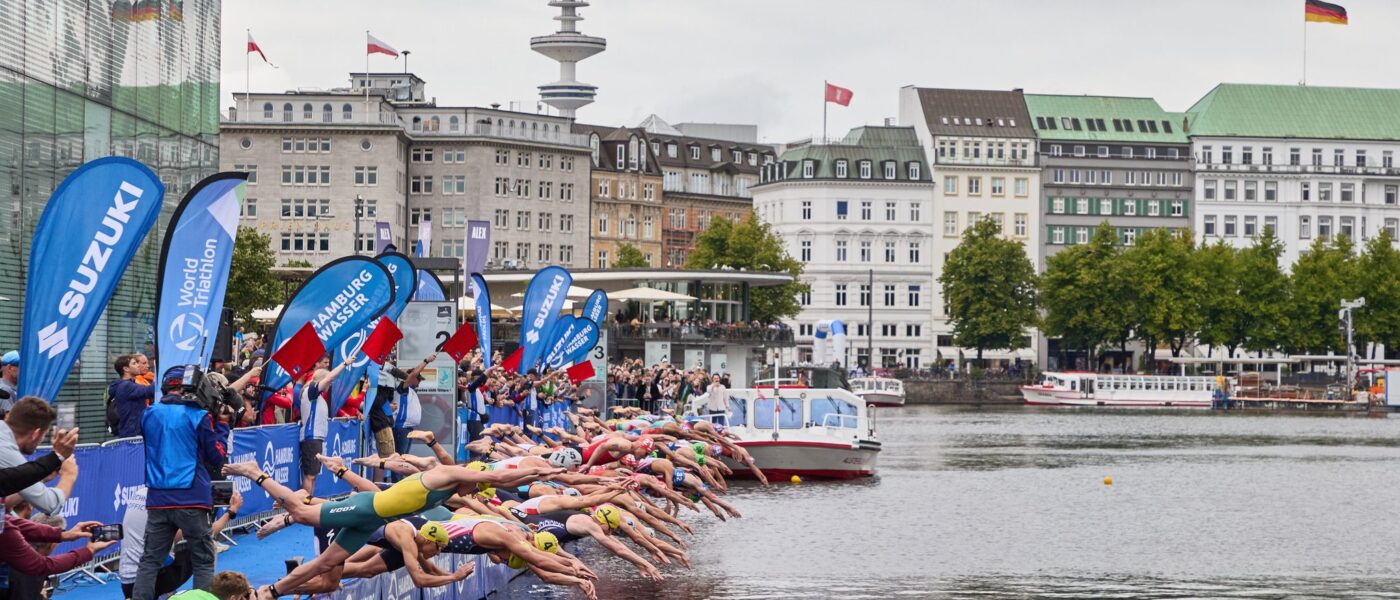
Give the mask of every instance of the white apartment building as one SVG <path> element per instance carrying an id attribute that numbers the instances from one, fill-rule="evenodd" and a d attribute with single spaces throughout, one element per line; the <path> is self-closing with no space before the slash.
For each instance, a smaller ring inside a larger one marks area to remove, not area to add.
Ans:
<path id="1" fill-rule="evenodd" d="M 467 220 L 492 222 L 488 268 L 536 268 L 548 264 L 583 267 L 588 260 L 589 150 L 587 137 L 572 132 L 569 118 L 488 108 L 439 106 L 424 94 L 424 81 L 410 73 L 351 73 L 352 87 L 327 91 L 235 94 L 236 103 L 220 126 L 221 169 L 247 171 L 251 175 L 241 223 L 270 235 L 279 264 L 301 259 L 315 266 L 354 252 L 372 253 L 376 222 L 389 222 L 394 244 L 410 254 L 423 219 L 432 222 L 431 256 L 464 258 Z M 357 219 L 357 201 L 363 210 Z"/>
<path id="2" fill-rule="evenodd" d="M 931 258 L 932 275 L 930 308 L 935 355 L 946 361 L 960 360 L 960 349 L 953 344 L 950 323 L 937 281 L 947 256 L 960 242 L 964 229 L 981 219 L 996 220 L 1006 237 L 1021 242 L 1037 270 L 1044 268 L 1039 259 L 1042 233 L 1040 223 L 1040 171 L 1035 150 L 1036 136 L 1021 90 L 1001 91 L 938 89 L 907 86 L 900 89 L 899 123 L 913 128 L 932 165 L 934 231 Z M 994 361 L 1015 359 L 1035 360 L 1034 337 L 1029 331 L 1025 347 L 1016 350 L 984 353 L 984 358 Z"/>
<path id="3" fill-rule="evenodd" d="M 1195 229 L 1200 243 L 1224 242 L 1246 248 L 1266 229 L 1272 229 L 1283 246 L 1282 264 L 1287 269 L 1317 240 L 1344 234 L 1359 245 L 1387 229 L 1393 238 L 1400 239 L 1400 173 L 1394 158 L 1400 150 L 1400 89 L 1372 89 L 1277 85 L 1220 84 L 1188 110 L 1189 133 L 1196 162 L 1196 200 Z"/>
<path id="4" fill-rule="evenodd" d="M 785 359 L 811 361 L 814 327 L 821 320 L 844 321 L 850 341 L 846 366 L 867 365 L 873 349 L 877 368 L 927 368 L 934 357 L 929 306 L 938 293 L 931 274 L 932 264 L 934 186 L 928 172 L 926 158 L 912 127 L 859 127 L 838 143 L 818 144 L 806 141 L 791 145 L 775 163 L 762 166 L 760 183 L 752 188 L 754 212 L 782 236 L 788 253 L 806 264 L 802 278 L 812 289 L 801 297 L 802 313 L 787 323 L 796 331 L 796 355 Z"/>

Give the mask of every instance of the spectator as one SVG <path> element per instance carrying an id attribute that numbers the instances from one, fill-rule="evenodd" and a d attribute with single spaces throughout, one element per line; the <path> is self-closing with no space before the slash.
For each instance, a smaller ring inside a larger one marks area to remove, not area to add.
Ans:
<path id="1" fill-rule="evenodd" d="M 108 388 L 109 406 L 115 407 L 116 423 L 115 434 L 119 437 L 132 437 L 141 435 L 142 415 L 155 398 L 155 386 L 137 381 L 149 373 L 149 362 L 146 356 L 138 353 L 119 356 L 112 366 L 119 378 L 111 383 Z M 111 419 L 111 412 L 109 408 L 109 422 Z"/>
<path id="2" fill-rule="evenodd" d="M 0 564 L 8 565 L 12 575 L 19 573 L 41 578 L 71 570 L 91 560 L 95 554 L 112 545 L 115 541 L 96 542 L 91 540 L 86 546 L 55 557 L 50 557 L 40 553 L 31 543 L 54 543 L 78 540 L 91 537 L 90 529 L 102 525 L 97 521 L 83 522 L 66 531 L 32 521 L 8 515 L 4 518 L 6 526 L 0 534 Z"/>
<path id="3" fill-rule="evenodd" d="M 422 406 L 416 390 L 421 382 L 421 371 L 436 359 L 436 353 L 430 355 L 407 373 L 400 383 L 396 390 L 396 401 L 393 432 L 395 447 L 395 451 L 400 454 L 407 454 L 411 448 L 412 441 L 407 434 L 418 427 L 421 422 L 421 416 Z"/>
<path id="4" fill-rule="evenodd" d="M 387 458 L 395 453 L 394 420 L 393 416 L 398 406 L 396 389 L 399 381 L 406 379 L 407 374 L 386 361 L 379 373 L 375 399 L 368 413 L 370 429 L 374 434 L 377 454 L 381 458 Z"/>
<path id="5" fill-rule="evenodd" d="M 330 361 L 330 357 L 324 357 L 318 362 L 317 367 L 308 383 L 302 387 L 298 407 L 303 424 L 300 446 L 300 464 L 302 476 L 302 488 L 310 494 L 314 494 L 315 481 L 321 470 L 321 464 L 316 456 L 324 452 L 324 440 L 328 432 L 330 412 L 328 402 L 331 383 L 343 370 L 355 360 L 355 356 L 351 356 L 333 369 L 327 371 Z"/>
<path id="6" fill-rule="evenodd" d="M 194 399 L 179 394 L 185 368 L 178 366 L 168 370 L 163 378 L 162 390 L 166 395 L 142 415 L 141 428 L 145 438 L 146 483 L 148 488 L 146 507 L 148 518 L 144 534 L 145 546 L 140 560 L 132 598 L 136 600 L 151 600 L 154 596 L 157 575 L 175 540 L 176 531 L 182 533 L 190 549 L 195 588 L 205 589 L 212 583 L 215 558 L 210 516 L 213 510 L 210 471 L 221 469 L 227 459 L 228 419 L 232 416 L 227 407 L 217 421 Z"/>
<path id="7" fill-rule="evenodd" d="M 56 417 L 56 410 L 44 400 L 32 396 L 22 398 L 6 416 L 4 426 L 0 426 L 0 467 L 16 467 L 28 462 L 25 456 L 34 453 L 52 426 Z M 78 465 L 71 460 L 72 444 L 76 442 L 76 431 L 70 432 L 60 430 L 55 432 L 55 451 L 62 463 L 59 469 L 59 481 L 54 487 L 47 487 L 40 483 L 31 484 L 18 493 L 38 511 L 53 514 L 60 510 L 71 493 L 78 474 Z M 66 440 L 60 446 L 59 439 Z M 72 442 L 67 441 L 72 435 Z"/>
<path id="8" fill-rule="evenodd" d="M 16 571 L 8 573 L 8 596 L 0 595 L 7 600 L 40 600 L 44 598 L 44 587 L 47 580 L 46 576 L 27 574 Z M 64 518 L 52 515 L 40 515 L 32 519 L 36 523 L 61 530 L 66 528 L 66 522 Z M 56 542 L 48 541 L 46 542 L 29 542 L 37 554 L 43 557 L 49 557 L 57 546 Z"/>
<path id="9" fill-rule="evenodd" d="M 0 497 L 8 496 L 17 493 L 26 488 L 39 483 L 61 468 L 64 461 L 73 454 L 73 450 L 77 442 L 79 430 L 75 428 L 67 431 L 55 431 L 52 438 L 53 451 L 32 461 L 15 466 L 0 469 Z"/>
<path id="10" fill-rule="evenodd" d="M 727 413 L 728 405 L 728 389 L 721 381 L 720 374 L 714 374 L 711 378 L 711 383 L 707 391 L 708 395 L 706 405 L 710 415 L 722 415 Z"/>
<path id="11" fill-rule="evenodd" d="M 16 351 L 8 351 L 0 359 L 0 418 L 13 407 L 14 403 L 18 400 L 17 384 L 20 362 L 20 354 Z"/>
<path id="12" fill-rule="evenodd" d="M 140 488 L 129 498 L 122 521 L 123 535 L 118 573 L 124 599 L 132 597 L 142 555 L 144 551 L 148 514 L 146 509 L 147 493 L 146 488 Z M 181 532 L 175 535 L 175 550 L 169 561 L 160 568 L 156 575 L 155 595 L 159 597 L 171 593 L 188 581 L 193 573 L 192 551 L 189 544 L 183 542 Z M 218 535 L 231 519 L 237 519 L 237 511 L 242 507 L 242 496 L 235 490 L 228 508 L 211 527 L 211 537 Z"/>
<path id="13" fill-rule="evenodd" d="M 207 592 L 199 589 L 186 591 L 172 596 L 170 600 L 249 600 L 252 596 L 252 590 L 245 576 L 241 573 L 230 571 L 225 571 L 215 575 L 212 585 Z"/>

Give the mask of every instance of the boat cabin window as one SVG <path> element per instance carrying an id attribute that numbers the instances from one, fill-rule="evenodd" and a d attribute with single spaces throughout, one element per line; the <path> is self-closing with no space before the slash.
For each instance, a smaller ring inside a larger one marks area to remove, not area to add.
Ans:
<path id="1" fill-rule="evenodd" d="M 857 407 L 849 402 L 829 397 L 810 399 L 810 422 L 816 425 L 825 425 L 835 427 L 843 426 L 843 423 L 850 425 L 854 423 L 850 418 L 828 418 L 828 415 L 838 415 L 844 417 L 855 417 L 857 413 Z"/>
<path id="2" fill-rule="evenodd" d="M 782 398 L 777 409 L 778 425 L 779 429 L 799 429 L 803 427 L 802 414 L 802 400 L 795 398 Z M 775 408 L 774 404 L 775 400 L 771 398 L 756 398 L 754 402 L 754 428 L 761 429 L 772 429 L 774 425 Z"/>
<path id="3" fill-rule="evenodd" d="M 728 422 L 730 427 L 741 427 L 747 425 L 747 399 L 745 398 L 731 396 L 729 399 L 729 409 Z"/>

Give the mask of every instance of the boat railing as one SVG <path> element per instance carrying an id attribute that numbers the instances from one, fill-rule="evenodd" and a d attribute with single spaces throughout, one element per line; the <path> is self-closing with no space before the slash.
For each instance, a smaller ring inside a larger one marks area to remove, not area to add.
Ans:
<path id="1" fill-rule="evenodd" d="M 835 429 L 857 429 L 859 424 L 859 420 L 857 415 L 838 414 L 833 413 L 826 415 L 821 424 L 822 428 Z"/>

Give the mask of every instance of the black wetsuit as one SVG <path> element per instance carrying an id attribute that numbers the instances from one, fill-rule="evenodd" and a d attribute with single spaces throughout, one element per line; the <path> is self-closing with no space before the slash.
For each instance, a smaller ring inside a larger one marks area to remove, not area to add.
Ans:
<path id="1" fill-rule="evenodd" d="M 539 532 L 547 532 L 555 535 L 561 544 L 590 536 L 584 535 L 576 535 L 567 530 L 567 522 L 569 518 L 577 516 L 587 516 L 582 512 L 565 510 L 548 512 L 535 515 L 524 515 L 520 517 L 526 524 L 536 526 Z"/>

